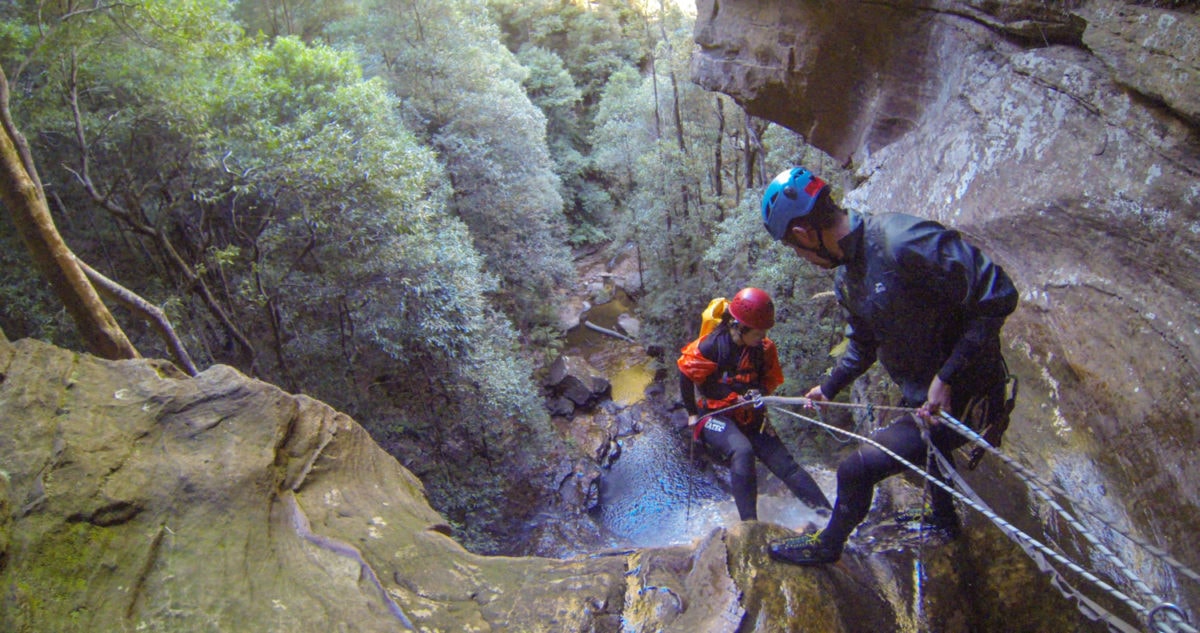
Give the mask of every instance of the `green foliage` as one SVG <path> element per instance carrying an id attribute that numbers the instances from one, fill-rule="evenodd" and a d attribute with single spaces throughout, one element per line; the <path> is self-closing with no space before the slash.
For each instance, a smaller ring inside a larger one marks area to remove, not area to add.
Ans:
<path id="1" fill-rule="evenodd" d="M 628 67 L 611 74 L 597 106 L 590 136 L 593 163 L 604 176 L 605 190 L 620 206 L 610 231 L 615 244 L 635 243 L 643 257 L 645 291 L 638 308 L 643 321 L 643 339 L 674 350 L 695 335 L 701 311 L 712 296 L 728 296 L 747 285 L 761 286 L 777 298 L 779 317 L 771 335 L 781 349 L 790 388 L 801 389 L 811 385 L 829 365 L 828 352 L 841 338 L 837 307 L 827 298 L 810 298 L 830 288 L 830 276 L 800 262 L 789 251 L 773 243 L 760 226 L 757 189 L 745 190 L 741 160 L 746 147 L 745 128 L 752 123 L 735 107 L 685 81 L 690 50 L 690 27 L 668 15 L 660 17 L 668 39 L 658 43 L 653 74 Z M 769 177 L 792 164 L 805 163 L 837 184 L 839 174 L 831 160 L 810 149 L 795 133 L 764 125 L 762 162 Z M 711 156 L 718 150 L 726 157 L 725 171 L 715 174 Z M 720 116 L 725 116 L 725 131 L 718 135 Z M 724 185 L 719 193 L 714 186 L 718 178 Z"/>
<path id="2" fill-rule="evenodd" d="M 303 43 L 299 37 L 244 39 L 223 1 L 167 2 L 163 0 L 86 13 L 59 24 L 38 25 L 14 14 L 0 35 L 0 59 L 24 62 L 17 121 L 35 144 L 50 195 L 62 202 L 64 233 L 82 257 L 168 310 L 200 363 L 228 362 L 293 390 L 308 392 L 360 418 L 370 428 L 387 428 L 400 419 L 398 434 L 435 428 L 445 432 L 433 443 L 447 462 L 469 464 L 491 451 L 537 450 L 552 434 L 516 333 L 493 299 L 521 282 L 514 311 L 539 317 L 551 287 L 571 273 L 559 226 L 562 208 L 542 137 L 544 120 L 520 90 L 524 71 L 501 46 L 495 64 L 479 76 L 471 55 L 486 50 L 487 40 L 442 61 L 459 69 L 437 98 L 459 100 L 454 91 L 465 86 L 482 102 L 480 109 L 463 107 L 439 127 L 412 134 L 399 114 L 406 111 L 388 77 L 365 80 L 357 56 L 346 50 Z M 436 142 L 450 165 L 482 179 L 457 193 L 430 142 Z M 503 512 L 503 488 L 523 484 L 491 477 L 476 493 Z M 475 241 L 508 266 L 510 277 L 484 272 L 488 262 Z M 132 327 L 136 343 L 144 353 L 156 354 L 155 339 Z M 35 49 L 19 35 L 40 27 L 50 36 Z M 450 488 L 468 486 L 465 472 L 438 481 Z M 254 355 L 243 354 L 235 335 L 251 343 Z M 480 221 L 475 239 L 461 218 Z M 23 316 L 36 317 L 38 311 L 13 301 Z M 78 130 L 69 105 L 73 96 L 79 108 Z M 24 291 L 6 278 L 3 293 Z M 476 537 L 490 526 L 471 521 Z M 28 328 L 48 330 L 45 318 Z M 93 182 L 98 200 L 82 185 Z M 401 391 L 371 388 L 386 383 Z"/>
<path id="3" fill-rule="evenodd" d="M 560 125 L 569 128 L 575 107 L 579 105 L 583 93 L 577 88 L 571 75 L 567 70 L 561 58 L 552 51 L 534 45 L 522 47 L 518 53 L 517 60 L 530 72 L 523 85 L 531 101 L 541 109 L 548 117 L 553 113 L 562 119 Z"/>
<path id="4" fill-rule="evenodd" d="M 597 169 L 606 174 L 612 194 L 620 200 L 630 195 L 641 173 L 636 168 L 639 157 L 646 155 L 656 139 L 656 131 L 653 126 L 652 99 L 639 72 L 634 67 L 625 67 L 612 75 L 604 90 L 603 96 L 598 106 L 590 139 L 593 149 L 592 159 Z"/>
<path id="5" fill-rule="evenodd" d="M 499 278 L 497 300 L 521 328 L 553 318 L 544 299 L 573 278 L 570 255 L 565 246 L 566 234 L 559 184 L 545 140 L 546 116 L 532 104 L 521 85 L 529 73 L 499 41 L 499 33 L 481 3 L 474 0 L 443 2 L 416 0 L 408 2 L 368 2 L 361 18 L 344 23 L 339 32 L 364 54 L 403 102 L 406 120 L 437 152 L 453 186 L 452 207 L 467 226 L 477 249 L 485 255 L 486 267 Z M 565 97 L 561 91 L 545 93 L 544 98 L 571 98 L 568 85 Z"/>
<path id="6" fill-rule="evenodd" d="M 642 65 L 652 49 L 652 42 L 647 38 L 650 22 L 627 2 L 606 0 L 584 3 L 549 0 L 515 3 L 504 0 L 489 0 L 489 8 L 500 26 L 508 49 L 518 52 L 518 60 L 530 70 L 524 85 L 532 100 L 547 117 L 547 144 L 560 184 L 572 244 L 588 243 L 605 233 L 612 218 L 612 199 L 597 183 L 608 178 L 608 174 L 593 162 L 589 136 L 600 95 L 614 73 L 625 67 Z"/>
<path id="7" fill-rule="evenodd" d="M 694 332 L 694 325 L 679 318 L 680 306 L 687 306 L 692 297 L 711 297 L 713 278 L 697 268 L 709 225 L 720 212 L 722 201 L 707 197 L 703 183 L 705 157 L 688 149 L 698 142 L 692 135 L 702 131 L 707 120 L 685 120 L 680 123 L 686 137 L 684 147 L 680 147 L 671 113 L 675 110 L 665 99 L 675 94 L 666 74 L 645 76 L 632 67 L 613 73 L 597 108 L 591 138 L 595 166 L 606 174 L 607 193 L 623 205 L 611 231 L 616 244 L 635 243 L 643 257 L 645 298 L 640 305 L 646 339 L 670 349 L 678 348 L 687 332 Z M 677 91 L 685 97 L 698 89 L 687 83 Z"/>
<path id="8" fill-rule="evenodd" d="M 489 0 L 488 5 L 505 35 L 507 45 L 514 51 L 533 46 L 553 52 L 561 59 L 579 87 L 585 104 L 595 104 L 612 73 L 626 65 L 641 65 L 651 45 L 647 37 L 648 23 L 629 2 L 622 0 L 602 0 L 587 3 L 565 2 L 558 0 L 536 0 L 516 3 L 505 0 Z"/>
<path id="9" fill-rule="evenodd" d="M 271 38 L 282 37 L 295 37 L 305 42 L 311 43 L 323 37 L 330 25 L 358 12 L 358 0 L 237 0 L 234 4 L 234 17 L 251 33 L 261 33 Z"/>
<path id="10" fill-rule="evenodd" d="M 531 375 L 560 345 L 553 298 L 576 281 L 568 246 L 612 241 L 612 248 L 636 247 L 644 272 L 639 302 L 645 341 L 673 350 L 692 336 L 706 300 L 753 283 L 777 296 L 781 317 L 771 336 L 781 345 L 791 379 L 807 385 L 828 365 L 825 354 L 839 339 L 836 309 L 814 296 L 829 281 L 768 240 L 757 220 L 757 164 L 770 174 L 801 161 L 837 183 L 833 167 L 786 130 L 765 126 L 754 175 L 747 177 L 750 120 L 729 101 L 687 82 L 692 26 L 675 11 L 616 0 L 590 2 L 479 0 L 145 0 L 104 5 L 63 18 L 68 5 L 12 3 L 0 7 L 0 60 L 13 83 L 18 124 L 31 140 L 64 234 L 85 260 L 165 308 L 200 364 L 223 362 L 327 401 L 357 418 L 426 481 L 431 497 L 472 543 L 493 550 L 506 520 L 501 500 L 535 473 L 554 436 Z M 12 248 L 0 264 L 19 273 L 0 282 L 0 325 L 11 332 L 57 337 L 61 316 Z M 150 332 L 133 326 L 130 333 L 143 353 L 164 355 Z"/>
<path id="11" fill-rule="evenodd" d="M 4 271 L 0 278 L 0 329 L 8 339 L 36 338 L 75 348 L 80 346 L 62 308 L 47 282 L 41 278 L 33 267 L 24 245 L 15 234 L 13 224 L 6 220 L 0 220 L 0 271 Z"/>
<path id="12" fill-rule="evenodd" d="M 574 246 L 582 246 L 590 244 L 601 244 L 610 240 L 607 235 L 601 228 L 589 223 L 583 223 L 573 226 L 567 241 Z"/>
<path id="13" fill-rule="evenodd" d="M 32 572 L 7 589 L 6 608 L 0 615 L 0 628 L 6 631 L 28 631 L 53 630 L 70 633 L 94 630 L 85 613 L 79 612 L 80 607 L 89 603 L 89 580 L 97 574 L 98 561 L 111 560 L 114 554 L 111 548 L 113 534 L 105 528 L 97 527 L 85 522 L 73 522 L 54 527 L 42 526 L 27 528 L 32 532 L 42 529 L 47 530 L 28 555 L 40 563 L 30 568 Z"/>

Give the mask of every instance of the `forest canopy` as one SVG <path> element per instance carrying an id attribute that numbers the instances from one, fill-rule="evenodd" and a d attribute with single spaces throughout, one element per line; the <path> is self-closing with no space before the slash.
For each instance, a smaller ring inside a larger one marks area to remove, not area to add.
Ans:
<path id="1" fill-rule="evenodd" d="M 296 392 L 310 393 L 353 416 L 427 484 L 431 500 L 473 548 L 501 551 L 499 497 L 528 482 L 512 481 L 512 470 L 535 470 L 539 450 L 556 442 L 537 379 L 562 343 L 556 308 L 576 286 L 573 257 L 581 251 L 634 249 L 643 278 L 635 293 L 645 346 L 674 350 L 688 338 L 707 299 L 753 284 L 787 298 L 775 337 L 800 383 L 809 381 L 836 337 L 822 302 L 807 300 L 824 280 L 783 260 L 756 220 L 760 186 L 779 170 L 799 160 L 836 178 L 834 165 L 792 133 L 748 116 L 727 97 L 705 92 L 688 80 L 692 18 L 671 2 L 549 0 L 140 0 L 118 3 L 21 0 L 0 5 L 0 54 L 14 127 L 27 139 L 55 226 L 78 258 L 163 311 L 199 368 L 223 363 Z M 9 338 L 36 337 L 74 348 L 86 347 L 19 239 L 18 223 L 0 221 L 0 327 Z M 151 327 L 119 306 L 112 308 L 133 346 L 145 356 L 171 356 Z M 502 473 L 490 460 L 499 453 L 512 459 Z"/>

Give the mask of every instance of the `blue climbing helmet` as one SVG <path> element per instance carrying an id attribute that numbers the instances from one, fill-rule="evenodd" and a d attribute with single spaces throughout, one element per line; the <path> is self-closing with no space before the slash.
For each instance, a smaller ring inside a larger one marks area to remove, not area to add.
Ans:
<path id="1" fill-rule="evenodd" d="M 820 194 L 828 187 L 827 183 L 802 167 L 795 167 L 781 173 L 769 184 L 764 193 L 762 201 L 763 222 L 768 232 L 777 241 L 783 240 L 788 226 L 794 219 L 805 216 L 812 210 Z"/>

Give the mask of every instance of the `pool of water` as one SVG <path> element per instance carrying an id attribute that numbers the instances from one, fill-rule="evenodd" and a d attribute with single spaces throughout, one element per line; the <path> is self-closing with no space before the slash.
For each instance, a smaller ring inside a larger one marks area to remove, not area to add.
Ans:
<path id="1" fill-rule="evenodd" d="M 621 456 L 601 478 L 599 503 L 593 516 L 622 546 L 643 547 L 667 546 L 690 543 L 719 527 L 732 525 L 739 520 L 731 495 L 727 491 L 725 468 L 714 468 L 698 454 L 704 449 L 700 443 L 689 446 L 689 435 L 684 432 L 672 432 L 664 425 L 652 425 L 640 434 L 624 438 Z M 787 491 L 780 482 L 760 468 L 759 519 L 776 523 L 792 529 L 800 528 L 811 522 L 821 526 L 825 521 Z M 813 473 L 825 489 L 829 477 Z M 689 463 L 689 452 L 695 458 Z"/>

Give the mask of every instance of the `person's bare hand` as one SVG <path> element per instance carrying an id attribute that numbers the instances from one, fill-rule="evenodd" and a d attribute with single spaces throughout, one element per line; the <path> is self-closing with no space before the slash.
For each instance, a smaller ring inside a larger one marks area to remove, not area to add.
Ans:
<path id="1" fill-rule="evenodd" d="M 920 408 L 917 414 L 932 425 L 940 424 L 940 412 L 951 410 L 952 394 L 952 388 L 938 377 L 935 376 L 930 386 L 926 402 Z"/>
<path id="2" fill-rule="evenodd" d="M 808 407 L 815 409 L 817 408 L 815 403 L 829 401 L 821 390 L 820 386 L 815 386 L 808 391 L 804 396 L 809 402 Z"/>

